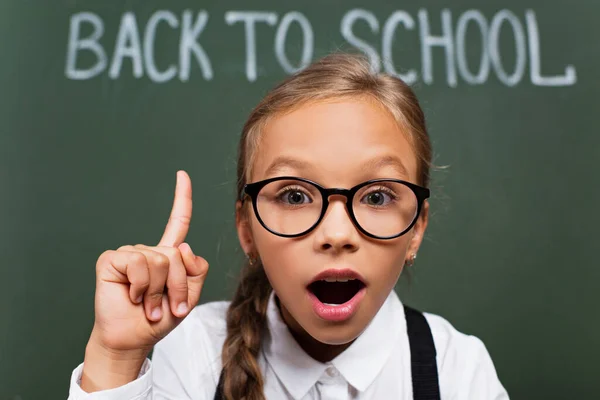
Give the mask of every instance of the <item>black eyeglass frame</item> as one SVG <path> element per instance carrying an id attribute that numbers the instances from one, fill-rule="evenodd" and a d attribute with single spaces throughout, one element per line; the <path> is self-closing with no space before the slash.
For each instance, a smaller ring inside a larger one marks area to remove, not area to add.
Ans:
<path id="1" fill-rule="evenodd" d="M 271 233 L 280 237 L 293 238 L 299 237 L 307 234 L 317 227 L 322 220 L 329 206 L 329 197 L 333 195 L 340 195 L 346 197 L 346 208 L 353 224 L 361 232 L 367 236 L 375 239 L 384 240 L 394 239 L 403 235 L 413 227 L 418 219 L 422 209 L 424 201 L 430 197 L 430 189 L 403 180 L 387 178 L 374 179 L 363 182 L 349 189 L 339 188 L 325 188 L 313 181 L 299 177 L 287 176 L 282 176 L 245 184 L 239 199 L 243 204 L 246 194 L 251 198 L 254 212 L 258 220 L 265 229 Z M 263 187 L 270 183 L 282 180 L 295 180 L 310 184 L 317 188 L 321 195 L 323 202 L 320 216 L 314 224 L 303 232 L 296 234 L 284 234 L 274 231 L 267 226 L 261 218 L 258 210 L 257 201 L 258 194 Z M 414 218 L 410 225 L 403 231 L 398 234 L 391 236 L 378 236 L 370 233 L 363 228 L 358 222 L 354 213 L 353 206 L 353 200 L 356 193 L 363 187 L 378 182 L 393 182 L 402 184 L 411 189 L 417 198 L 417 210 Z"/>

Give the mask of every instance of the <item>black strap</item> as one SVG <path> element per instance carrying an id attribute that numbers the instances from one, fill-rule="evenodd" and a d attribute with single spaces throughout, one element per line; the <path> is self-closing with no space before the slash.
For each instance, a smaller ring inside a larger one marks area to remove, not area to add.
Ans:
<path id="1" fill-rule="evenodd" d="M 436 357 L 436 351 L 435 346 L 430 328 L 423 314 L 416 310 L 404 305 L 404 307 L 411 353 L 411 368 L 413 392 L 413 400 L 440 400 L 440 393 Z"/>
<path id="2" fill-rule="evenodd" d="M 430 328 L 423 314 L 415 309 L 404 305 L 406 322 L 411 354 L 411 370 L 413 393 L 413 400 L 440 400 L 440 393 L 436 357 L 436 350 Z M 223 380 L 225 375 L 221 372 L 215 395 L 213 400 L 224 400 L 223 391 Z"/>
<path id="3" fill-rule="evenodd" d="M 223 371 L 221 371 L 218 384 L 216 390 L 214 398 L 214 400 L 224 400 L 223 388 L 224 380 L 224 376 Z"/>

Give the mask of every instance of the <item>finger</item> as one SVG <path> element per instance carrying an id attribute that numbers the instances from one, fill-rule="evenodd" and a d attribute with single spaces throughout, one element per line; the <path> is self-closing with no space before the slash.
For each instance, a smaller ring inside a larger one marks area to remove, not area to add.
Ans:
<path id="1" fill-rule="evenodd" d="M 130 282 L 130 286 L 129 291 L 131 301 L 137 304 L 141 303 L 143 299 L 144 294 L 148 288 L 150 283 L 150 277 L 147 265 L 140 264 L 134 263 L 128 270 L 128 278 Z"/>
<path id="2" fill-rule="evenodd" d="M 189 309 L 188 298 L 188 290 L 186 269 L 183 262 L 180 251 L 178 249 L 170 247 L 150 247 L 139 245 L 139 247 L 152 252 L 159 252 L 163 257 L 167 257 L 169 264 L 166 282 L 166 286 L 168 290 L 168 297 L 170 309 L 172 314 L 178 317 L 182 317 L 186 315 Z"/>
<path id="3" fill-rule="evenodd" d="M 166 227 L 158 246 L 165 246 L 176 247 L 184 241 L 187 235 L 192 215 L 192 191 L 191 180 L 186 172 L 182 170 L 177 172 L 177 180 L 172 210 Z"/>
<path id="4" fill-rule="evenodd" d="M 188 299 L 190 310 L 197 304 L 200 298 L 204 282 L 208 272 L 208 263 L 203 257 L 195 256 L 191 248 L 187 243 L 184 243 L 179 246 L 187 273 Z"/>
<path id="5" fill-rule="evenodd" d="M 132 250 L 138 252 L 142 253 L 145 257 L 147 261 L 147 266 L 145 272 L 148 278 L 147 283 L 142 292 L 136 291 L 135 294 L 135 298 L 133 293 L 131 294 L 132 298 L 135 303 L 139 303 L 143 300 L 143 296 L 148 288 L 150 281 L 149 276 L 150 278 L 149 270 L 152 266 L 153 269 L 155 265 L 159 268 L 169 268 L 170 263 L 169 258 L 160 252 L 154 251 L 150 247 L 142 245 L 137 245 L 132 247 Z M 132 288 L 134 287 L 130 288 L 130 292 L 134 289 Z"/>
<path id="6" fill-rule="evenodd" d="M 163 315 L 162 308 L 162 299 L 164 294 L 165 286 L 170 266 L 170 259 L 167 257 L 158 257 L 153 259 L 148 264 L 148 269 L 150 277 L 150 284 L 144 295 L 144 307 L 147 318 L 152 321 L 160 321 Z"/>
<path id="7" fill-rule="evenodd" d="M 108 251 L 102 254 L 98 261 L 98 267 L 103 270 L 98 272 L 98 277 L 105 281 L 120 283 L 130 283 L 129 293 L 131 301 L 135 303 L 141 303 L 144 292 L 148 289 L 150 281 L 146 256 L 135 251 L 120 250 L 118 251 Z"/>

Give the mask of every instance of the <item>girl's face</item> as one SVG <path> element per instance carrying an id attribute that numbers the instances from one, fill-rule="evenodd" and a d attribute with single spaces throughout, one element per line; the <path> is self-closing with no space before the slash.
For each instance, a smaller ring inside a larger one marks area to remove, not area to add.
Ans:
<path id="1" fill-rule="evenodd" d="M 237 225 L 241 244 L 246 253 L 259 256 L 275 293 L 279 299 L 284 320 L 297 338 L 306 338 L 330 345 L 344 345 L 353 341 L 367 326 L 381 307 L 400 276 L 405 262 L 419 248 L 427 223 L 428 206 L 426 202 L 415 226 L 403 236 L 389 240 L 372 239 L 360 232 L 354 225 L 346 209 L 345 197 L 334 195 L 329 198 L 329 207 L 319 225 L 309 233 L 298 238 L 279 237 L 266 230 L 258 221 L 248 202 L 247 213 L 238 213 Z M 252 170 L 251 183 L 278 176 L 293 176 L 309 179 L 326 188 L 350 188 L 369 179 L 390 178 L 417 183 L 417 159 L 407 138 L 390 113 L 371 99 L 342 99 L 310 103 L 288 113 L 274 117 L 265 128 Z M 326 303 L 332 300 L 315 303 L 315 296 L 323 296 L 324 291 L 356 291 L 361 289 L 350 310 L 339 313 Z M 332 275 L 339 270 L 351 271 L 357 274 L 361 283 L 324 283 L 318 290 L 311 284 L 317 275 L 325 271 Z"/>

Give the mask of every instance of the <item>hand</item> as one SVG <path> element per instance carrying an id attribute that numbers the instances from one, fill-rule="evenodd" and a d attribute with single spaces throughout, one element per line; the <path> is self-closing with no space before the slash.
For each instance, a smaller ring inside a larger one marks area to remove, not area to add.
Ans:
<path id="1" fill-rule="evenodd" d="M 173 206 L 168 223 L 158 246 L 152 247 L 139 244 L 134 246 L 122 246 L 117 251 L 110 250 L 105 252 L 98 258 L 96 266 L 95 321 L 86 354 L 86 362 L 90 358 L 98 359 L 98 350 L 94 350 L 97 355 L 88 357 L 89 349 L 102 349 L 103 358 L 109 357 L 113 361 L 122 360 L 130 355 L 141 364 L 153 346 L 175 328 L 189 313 L 199 300 L 203 284 L 208 270 L 208 263 L 201 257 L 194 255 L 189 245 L 184 242 L 189 228 L 192 212 L 192 191 L 190 177 L 183 171 L 178 171 L 177 181 Z"/>

